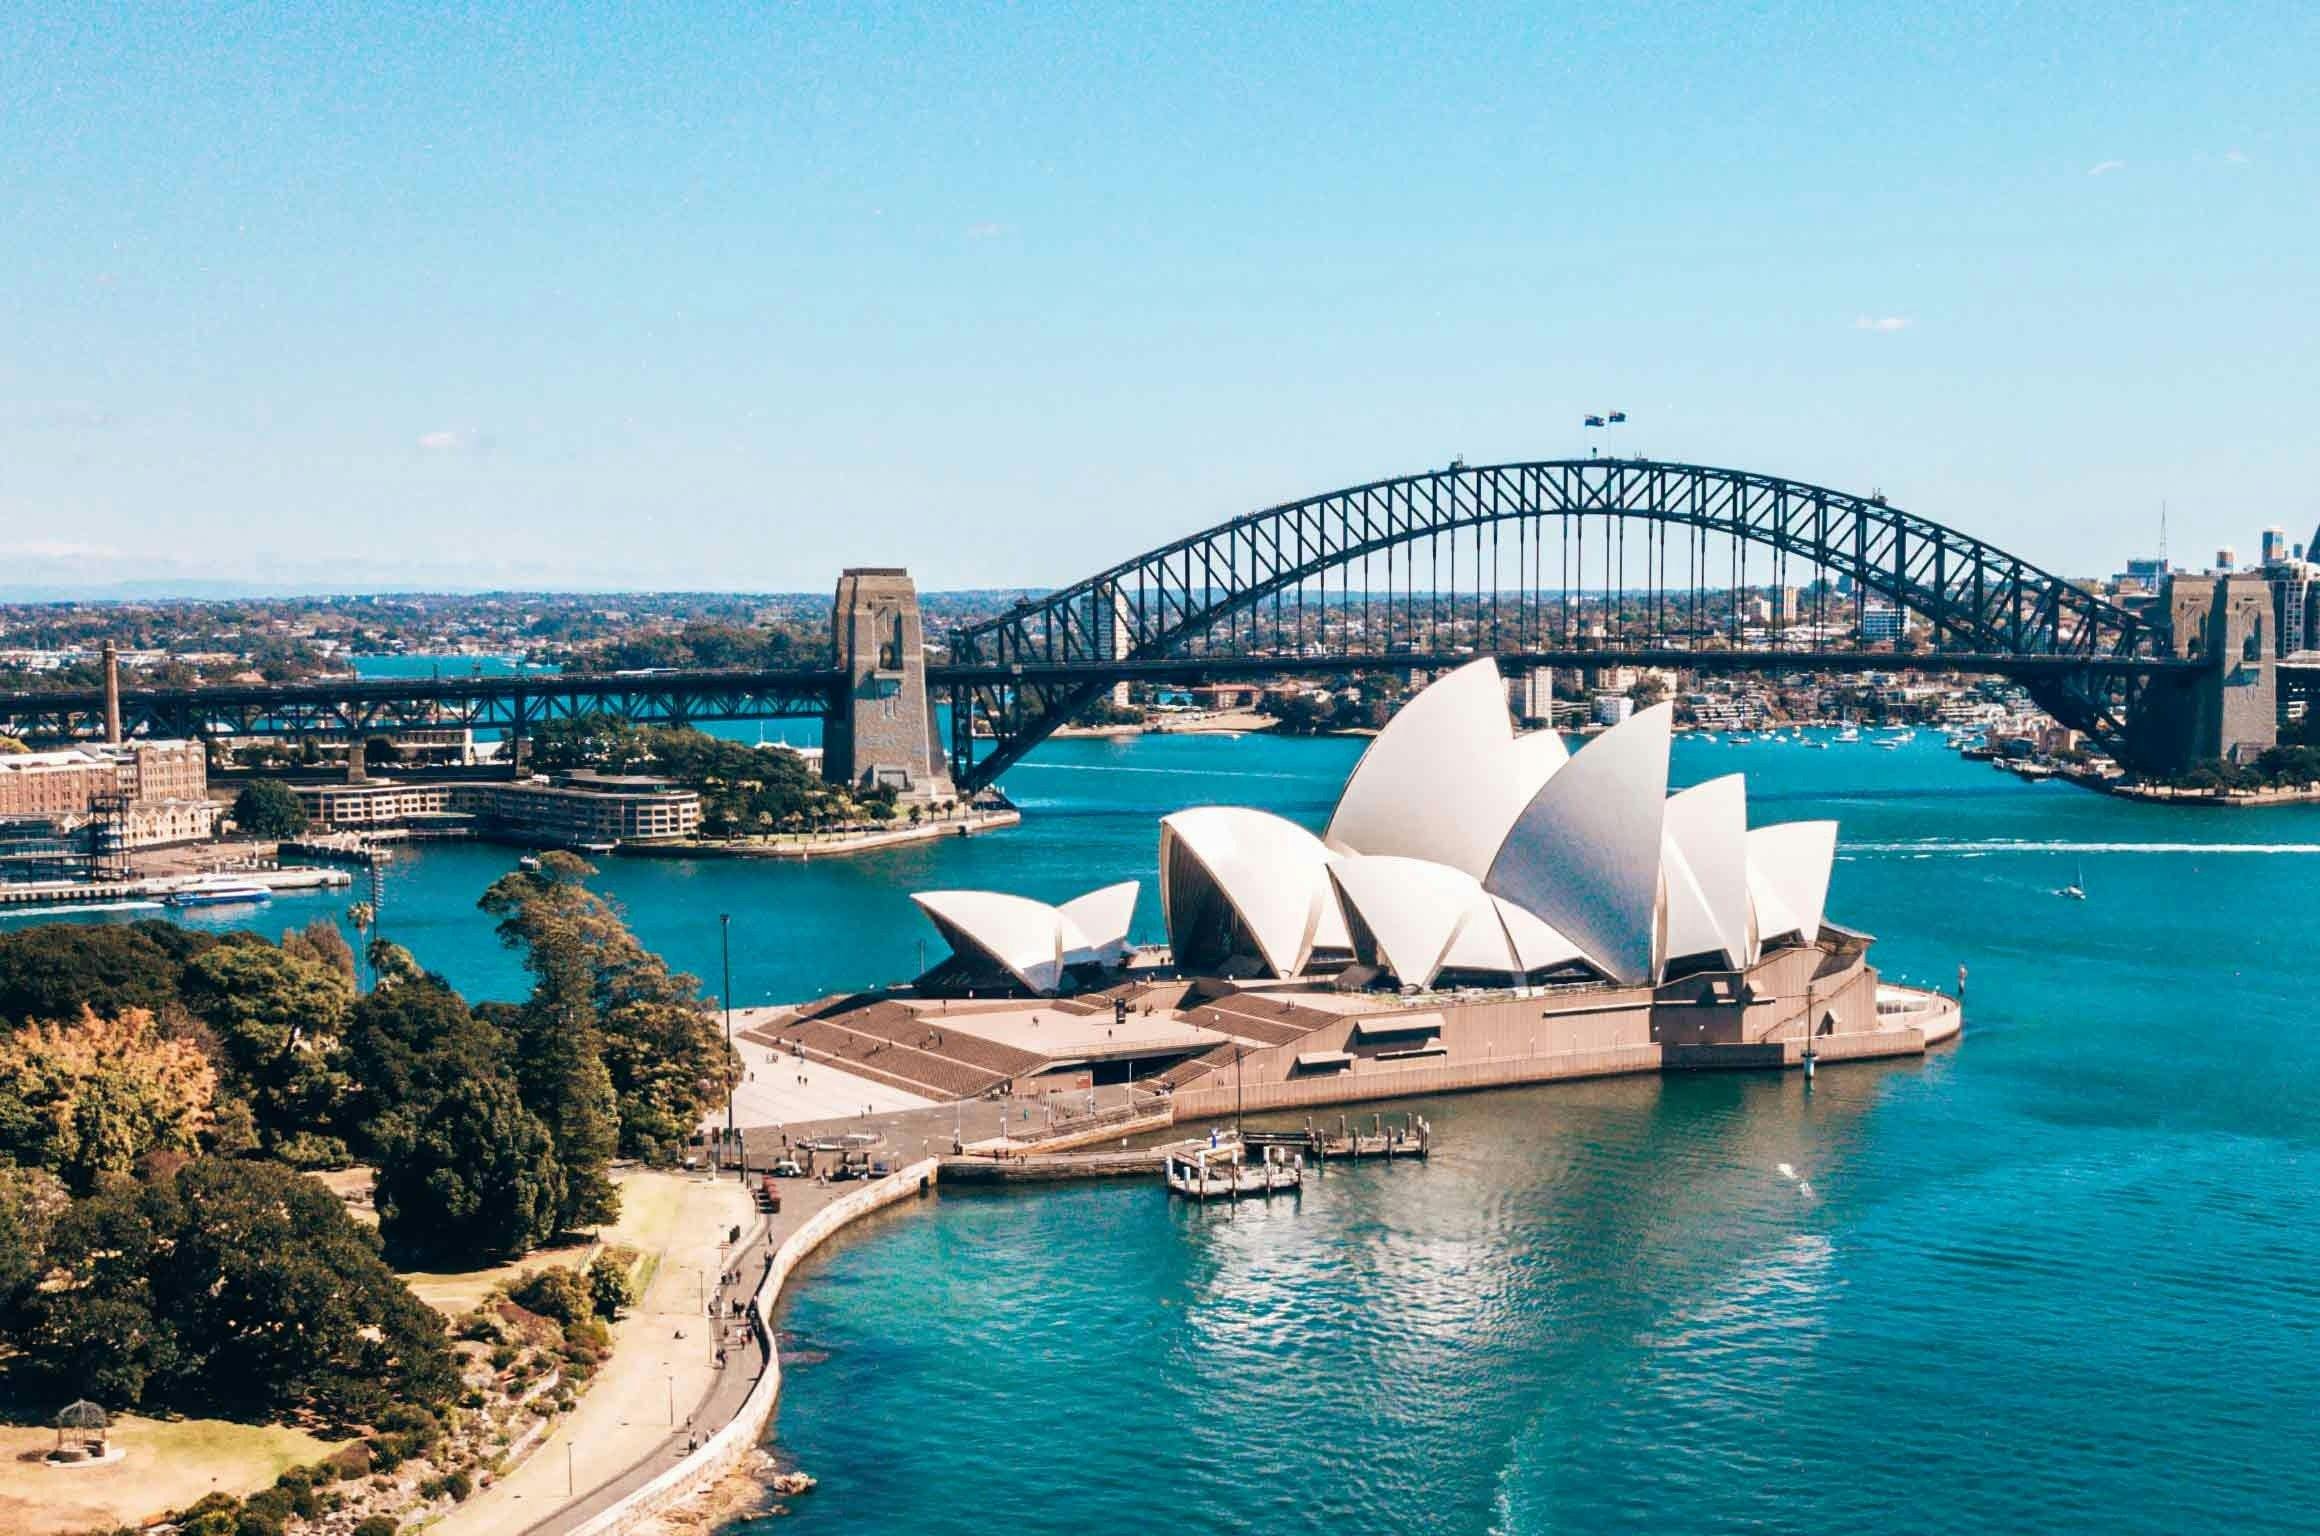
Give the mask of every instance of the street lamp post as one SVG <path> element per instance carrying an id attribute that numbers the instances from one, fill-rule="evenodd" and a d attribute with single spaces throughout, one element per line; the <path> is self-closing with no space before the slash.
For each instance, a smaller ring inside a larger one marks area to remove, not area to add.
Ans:
<path id="1" fill-rule="evenodd" d="M 735 1058 L 731 999 L 732 991 L 730 957 L 730 914 L 720 914 L 723 985 L 721 998 L 724 1016 L 729 1075 L 726 1138 L 729 1147 L 735 1139 L 735 1096 L 737 1089 L 737 1062 Z M 742 1161 L 741 1178 L 746 1181 L 746 1157 Z"/>

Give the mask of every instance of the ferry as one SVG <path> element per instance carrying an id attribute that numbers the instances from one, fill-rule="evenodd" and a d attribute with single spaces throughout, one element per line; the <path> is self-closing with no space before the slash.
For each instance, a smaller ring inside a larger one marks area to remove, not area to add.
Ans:
<path id="1" fill-rule="evenodd" d="M 265 903 L 271 900 L 272 892 L 266 887 L 253 884 L 211 884 L 174 891 L 163 898 L 166 905 L 175 909 L 217 905 Z"/>

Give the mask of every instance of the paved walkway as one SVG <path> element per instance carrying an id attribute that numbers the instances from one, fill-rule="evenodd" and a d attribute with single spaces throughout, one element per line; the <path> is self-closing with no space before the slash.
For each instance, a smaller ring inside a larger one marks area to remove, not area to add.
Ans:
<path id="1" fill-rule="evenodd" d="M 860 1132 L 872 1132 L 882 1138 L 871 1153 L 897 1165 L 927 1156 L 949 1155 L 955 1139 L 969 1145 L 1004 1135 L 1019 1137 L 1042 1134 L 1053 1121 L 1086 1114 L 1091 1096 L 1084 1090 L 1049 1095 L 982 1099 L 867 1114 L 850 1114 L 822 1121 L 775 1125 L 742 1123 L 742 1134 L 752 1167 L 767 1167 L 784 1152 L 790 1142 Z M 1102 1110 L 1116 1109 L 1130 1101 L 1130 1089 L 1112 1084 L 1094 1090 L 1095 1107 Z M 1153 1102 L 1149 1093 L 1138 1095 L 1138 1102 Z"/>
<path id="2" fill-rule="evenodd" d="M 763 1367 L 762 1353 L 746 1330 L 721 1369 L 715 1355 L 730 1323 L 710 1317 L 709 1302 L 746 1298 L 763 1273 L 764 1229 L 741 1184 L 730 1177 L 689 1186 L 660 1261 L 637 1306 L 616 1327 L 612 1354 L 577 1406 L 521 1464 L 430 1528 L 444 1536 L 521 1536 L 566 1528 L 650 1478 L 686 1451 L 689 1421 L 702 1437 L 729 1418 Z M 788 1200 L 775 1234 L 776 1242 L 825 1202 L 832 1190 L 791 1180 L 804 1199 Z M 742 1228 L 743 1244 L 730 1248 L 723 1240 L 736 1223 Z M 723 1286 L 719 1277 L 737 1266 L 743 1272 L 734 1286 Z"/>
<path id="3" fill-rule="evenodd" d="M 936 1102 L 820 1061 L 803 1061 L 761 1043 L 737 1036 L 735 1045 L 748 1074 L 733 1092 L 736 1123 L 746 1126 L 782 1126 L 859 1115 L 867 1106 L 879 1114 L 929 1106 Z M 777 1010 L 737 1010 L 737 1026 L 744 1028 L 759 1021 L 749 1015 L 772 1016 Z M 723 1105 L 718 1105 L 703 1121 L 712 1130 L 723 1128 Z"/>

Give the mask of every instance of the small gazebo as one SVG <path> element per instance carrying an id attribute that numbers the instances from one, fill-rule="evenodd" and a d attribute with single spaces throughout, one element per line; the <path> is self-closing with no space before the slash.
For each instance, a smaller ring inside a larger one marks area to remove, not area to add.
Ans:
<path id="1" fill-rule="evenodd" d="M 93 1459 L 102 1459 L 107 1451 L 108 1414 L 99 1404 L 83 1398 L 68 1405 L 57 1413 L 53 1421 L 57 1436 L 56 1454 L 62 1456 L 69 1448 Z"/>

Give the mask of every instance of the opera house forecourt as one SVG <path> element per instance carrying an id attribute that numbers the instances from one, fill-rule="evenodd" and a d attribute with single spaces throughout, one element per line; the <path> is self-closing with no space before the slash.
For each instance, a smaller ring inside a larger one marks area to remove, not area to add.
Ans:
<path id="1" fill-rule="evenodd" d="M 1942 994 L 1883 984 L 1868 958 L 1870 939 L 1824 916 L 1838 828 L 1826 820 L 1750 827 L 1746 783 L 1733 774 L 1669 794 L 1671 707 L 1642 710 L 1573 753 L 1555 731 L 1515 732 L 1496 664 L 1483 658 L 1446 675 L 1410 701 L 1361 756 L 1320 835 L 1274 814 L 1235 806 L 1189 807 L 1160 820 L 1157 871 L 1168 946 L 1138 949 L 1129 938 L 1139 886 L 1118 883 L 1057 905 L 992 891 L 934 891 L 913 896 L 952 952 L 908 989 L 823 1000 L 753 1030 L 764 1040 L 934 1098 L 1132 1082 L 1169 1094 L 1178 1119 L 1632 1071 L 1778 1067 L 1919 1053 L 1961 1029 L 1959 1002 Z"/>

